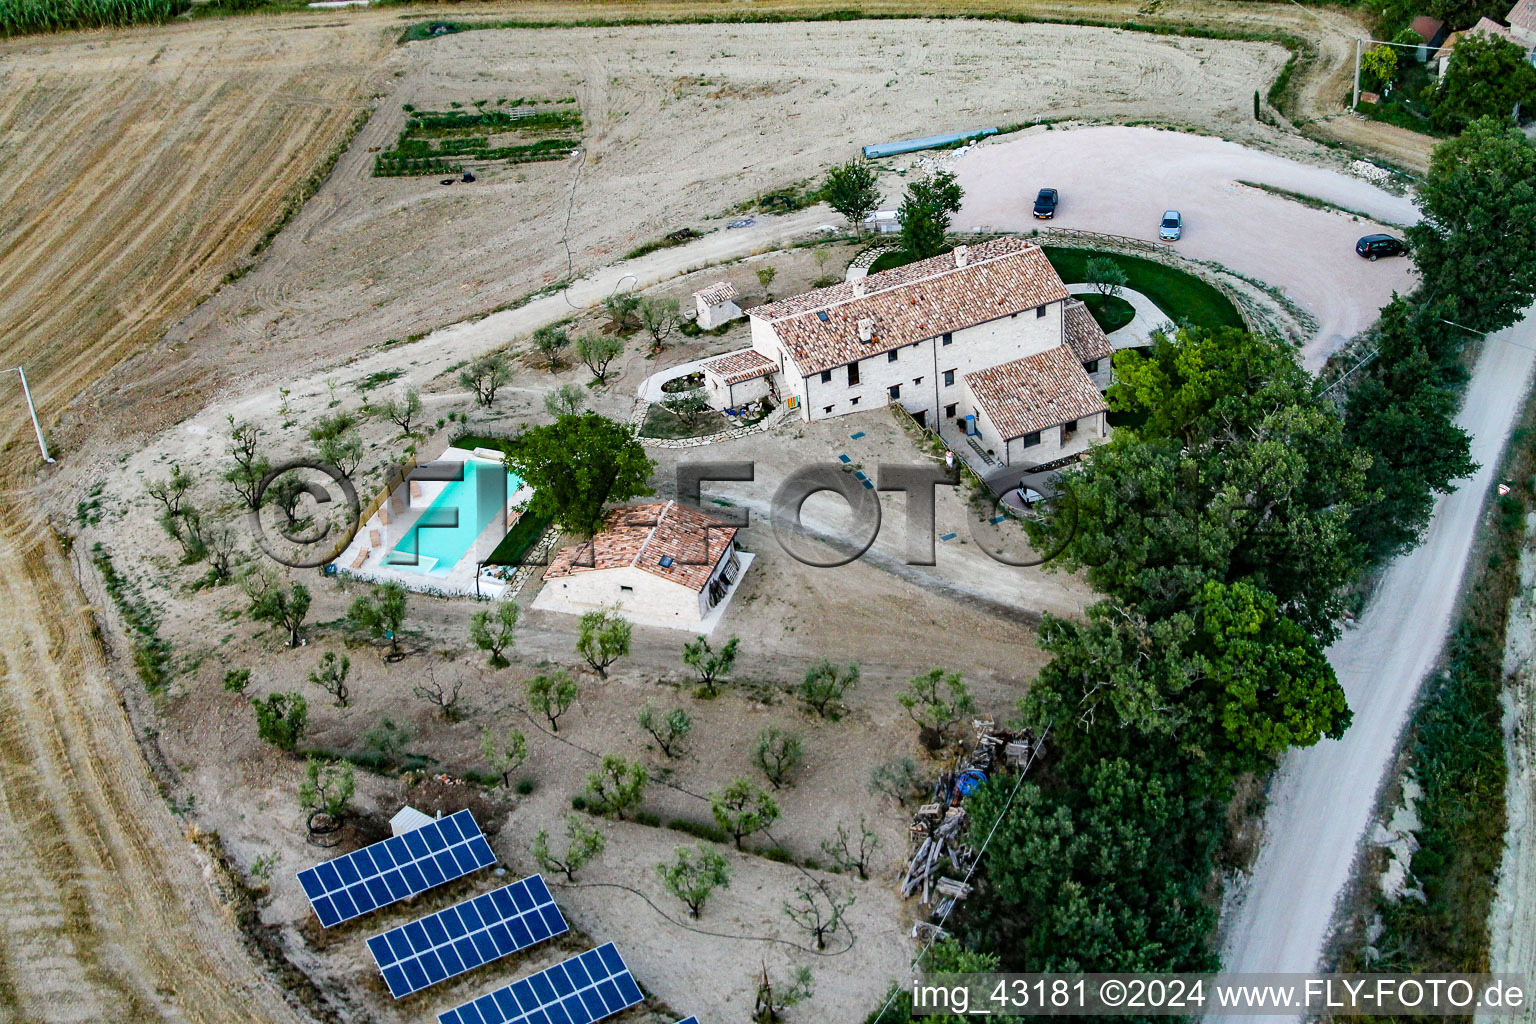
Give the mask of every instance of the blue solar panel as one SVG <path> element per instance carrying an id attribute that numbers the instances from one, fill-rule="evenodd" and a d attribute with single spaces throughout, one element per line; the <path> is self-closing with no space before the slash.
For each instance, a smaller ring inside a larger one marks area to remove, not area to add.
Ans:
<path id="1" fill-rule="evenodd" d="M 439 1024 L 590 1024 L 639 1003 L 644 998 L 614 944 L 608 943 L 524 979 L 512 983 L 477 999 L 438 1015 Z"/>
<path id="2" fill-rule="evenodd" d="M 393 996 L 397 999 L 562 933 L 569 929 L 542 877 L 537 874 L 369 939 L 367 944 Z"/>
<path id="3" fill-rule="evenodd" d="M 469 810 L 463 811 L 300 872 L 297 877 L 322 926 L 327 928 L 495 863 L 495 857 Z"/>
<path id="4" fill-rule="evenodd" d="M 698 1019 L 694 1016 L 690 1016 L 677 1022 L 677 1024 L 699 1024 Z"/>

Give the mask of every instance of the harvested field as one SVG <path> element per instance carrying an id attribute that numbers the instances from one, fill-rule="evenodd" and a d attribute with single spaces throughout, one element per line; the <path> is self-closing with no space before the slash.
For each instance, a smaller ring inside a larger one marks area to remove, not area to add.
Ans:
<path id="1" fill-rule="evenodd" d="M 5 367 L 25 363 L 40 410 L 49 422 L 110 369 L 154 340 L 252 246 L 360 108 L 388 35 L 366 25 L 316 31 L 239 21 L 0 43 L 0 335 Z M 0 901 L 7 923 L 0 941 L 0 1018 L 31 1021 L 286 1021 L 303 1019 L 253 962 L 208 879 L 210 868 L 170 813 L 141 752 L 95 632 L 112 624 L 104 603 L 91 606 L 76 584 L 80 558 L 66 554 L 37 500 L 49 495 L 56 510 L 74 506 L 62 479 L 33 473 L 37 455 L 26 419 L 11 416 L 3 438 L 6 487 L 0 573 L 5 581 L 0 729 L 0 861 L 6 866 Z M 117 431 L 86 406 L 72 417 L 82 428 L 56 452 L 66 473 L 84 440 L 109 438 Z M 135 392 L 137 407 L 201 402 L 189 382 L 163 380 Z M 5 377 L 6 401 L 20 401 L 13 378 Z"/>

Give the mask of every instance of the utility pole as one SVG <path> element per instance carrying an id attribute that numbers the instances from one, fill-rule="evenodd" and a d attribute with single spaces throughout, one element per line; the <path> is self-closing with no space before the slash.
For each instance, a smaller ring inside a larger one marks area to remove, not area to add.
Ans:
<path id="1" fill-rule="evenodd" d="M 19 374 L 29 412 L 41 453 L 45 463 L 54 463 L 55 459 L 49 454 L 36 412 L 23 367 L 19 365 L 11 369 Z"/>
<path id="2" fill-rule="evenodd" d="M 1360 79 L 1362 46 L 1365 39 L 1361 37 L 1357 37 L 1355 41 L 1354 74 L 1352 103 L 1351 110 L 1357 109 L 1360 101 Z"/>

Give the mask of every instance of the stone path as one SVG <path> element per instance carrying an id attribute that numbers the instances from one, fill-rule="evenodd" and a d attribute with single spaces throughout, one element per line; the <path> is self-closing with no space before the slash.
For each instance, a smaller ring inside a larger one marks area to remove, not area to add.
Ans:
<path id="1" fill-rule="evenodd" d="M 1155 330 L 1168 327 L 1171 323 L 1171 318 L 1164 314 L 1158 306 L 1142 293 L 1122 286 L 1119 296 L 1131 304 L 1135 311 L 1135 317 L 1128 323 L 1107 336 L 1116 349 L 1145 347 L 1151 343 L 1151 335 Z M 1092 294 L 1098 290 L 1091 284 L 1068 284 L 1066 289 L 1074 295 Z"/>

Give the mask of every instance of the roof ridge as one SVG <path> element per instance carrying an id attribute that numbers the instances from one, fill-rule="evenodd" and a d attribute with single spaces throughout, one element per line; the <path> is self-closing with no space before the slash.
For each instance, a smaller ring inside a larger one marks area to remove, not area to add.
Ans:
<path id="1" fill-rule="evenodd" d="M 832 301 L 818 307 L 811 307 L 795 312 L 787 312 L 779 316 L 765 318 L 767 323 L 774 324 L 783 320 L 803 316 L 821 310 L 828 310 L 848 303 L 866 300 L 874 296 L 933 281 L 946 275 L 976 268 L 1013 256 L 1021 255 L 1038 246 L 1034 243 L 1026 240 L 1019 240 L 1024 243 L 1017 247 L 1008 248 L 995 254 L 968 261 L 964 266 L 950 265 L 932 273 L 893 284 L 889 287 L 865 291 L 862 295 L 850 293 L 847 298 Z M 882 274 L 905 268 L 895 267 L 865 277 L 865 282 Z M 851 283 L 846 281 L 829 286 L 827 290 L 840 288 Z M 953 252 L 928 258 L 935 261 L 947 256 L 953 256 Z M 984 242 L 976 246 L 967 247 L 969 253 L 988 243 Z"/>
<path id="2" fill-rule="evenodd" d="M 667 514 L 675 504 L 675 499 L 669 499 L 663 506 L 650 528 L 645 540 L 640 546 L 630 564 L 631 567 L 638 567 L 642 557 L 666 518 Z"/>

